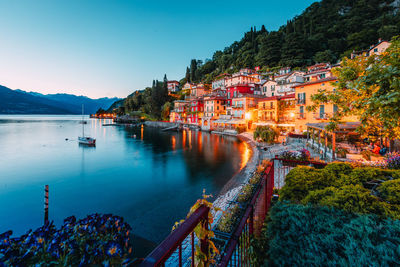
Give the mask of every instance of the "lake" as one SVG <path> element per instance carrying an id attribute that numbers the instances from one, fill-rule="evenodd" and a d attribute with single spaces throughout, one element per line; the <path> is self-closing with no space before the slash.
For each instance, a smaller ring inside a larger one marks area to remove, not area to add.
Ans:
<path id="1" fill-rule="evenodd" d="M 78 146 L 77 137 L 82 133 L 81 116 L 56 116 L 0 115 L 0 233 L 10 229 L 17 235 L 38 227 L 43 223 L 44 185 L 49 184 L 49 218 L 59 226 L 66 217 L 73 215 L 80 219 L 91 213 L 110 213 L 124 217 L 133 228 L 133 233 L 153 242 L 160 242 L 169 234 L 174 223 L 185 217 L 190 208 L 201 195 L 203 190 L 216 196 L 227 182 L 245 163 L 247 146 L 234 137 L 225 137 L 202 132 L 187 131 L 179 132 L 163 132 L 154 127 L 102 126 L 113 121 L 86 118 L 85 133 L 97 139 L 97 147 Z"/>

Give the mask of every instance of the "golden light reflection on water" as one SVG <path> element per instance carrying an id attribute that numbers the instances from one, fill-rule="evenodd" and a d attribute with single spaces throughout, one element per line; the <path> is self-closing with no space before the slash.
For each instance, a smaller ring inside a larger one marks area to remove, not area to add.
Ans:
<path id="1" fill-rule="evenodd" d="M 192 146 L 192 131 L 190 130 L 188 130 L 188 136 L 189 144 L 189 148 L 193 147 Z"/>
<path id="2" fill-rule="evenodd" d="M 175 150 L 176 148 L 176 140 L 175 136 L 171 136 L 172 150 Z"/>
<path id="3" fill-rule="evenodd" d="M 242 160 L 240 169 L 243 169 L 246 165 L 250 158 L 252 153 L 251 149 L 247 143 L 245 142 L 243 142 L 243 146 L 241 146 L 240 145 L 239 150 L 241 154 Z"/>
<path id="4" fill-rule="evenodd" d="M 184 149 L 186 146 L 186 131 L 184 131 L 186 130 L 182 131 L 182 143 Z"/>
<path id="5" fill-rule="evenodd" d="M 143 139 L 144 134 L 143 136 L 144 131 L 144 127 L 142 123 L 141 128 L 141 140 L 143 140 Z"/>

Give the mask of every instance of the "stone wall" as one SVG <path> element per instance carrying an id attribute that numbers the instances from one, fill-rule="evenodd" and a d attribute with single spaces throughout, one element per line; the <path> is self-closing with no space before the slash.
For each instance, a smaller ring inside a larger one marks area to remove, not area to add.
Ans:
<path id="1" fill-rule="evenodd" d="M 166 128 L 170 127 L 177 126 L 180 124 L 178 123 L 167 122 L 155 121 L 147 121 L 143 123 L 146 125 L 146 126 L 162 128 Z"/>

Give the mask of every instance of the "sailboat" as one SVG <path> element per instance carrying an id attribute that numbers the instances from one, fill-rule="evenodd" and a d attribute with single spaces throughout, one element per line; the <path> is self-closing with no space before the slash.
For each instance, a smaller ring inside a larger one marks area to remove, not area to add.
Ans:
<path id="1" fill-rule="evenodd" d="M 80 122 L 82 125 L 82 136 L 77 138 L 79 139 L 78 140 L 79 144 L 91 146 L 95 146 L 96 144 L 96 139 L 86 136 L 85 135 L 84 128 L 86 123 L 87 123 L 84 119 L 84 105 L 82 105 L 82 121 Z"/>

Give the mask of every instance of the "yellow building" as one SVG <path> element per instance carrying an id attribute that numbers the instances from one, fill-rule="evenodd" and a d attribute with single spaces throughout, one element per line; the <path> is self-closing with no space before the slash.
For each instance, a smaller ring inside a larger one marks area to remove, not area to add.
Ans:
<path id="1" fill-rule="evenodd" d="M 264 126 L 262 125 L 278 126 L 284 128 L 290 131 L 293 131 L 295 126 L 295 94 L 291 94 L 284 96 L 277 96 L 267 97 L 259 100 L 258 105 L 258 121 L 256 125 Z"/>
<path id="2" fill-rule="evenodd" d="M 329 91 L 333 91 L 335 85 L 334 85 L 337 81 L 336 77 L 331 76 L 327 78 L 311 81 L 306 83 L 295 86 L 296 96 L 296 113 L 295 128 L 296 132 L 301 133 L 307 130 L 306 123 L 311 123 L 328 122 L 329 120 L 337 110 L 337 106 L 330 103 L 324 103 L 318 106 L 317 110 L 313 111 L 307 111 L 307 106 L 313 105 L 311 98 L 311 96 L 318 93 L 319 89 L 323 89 Z M 353 122 L 357 121 L 357 117 L 347 117 L 342 120 L 349 122 Z"/>

